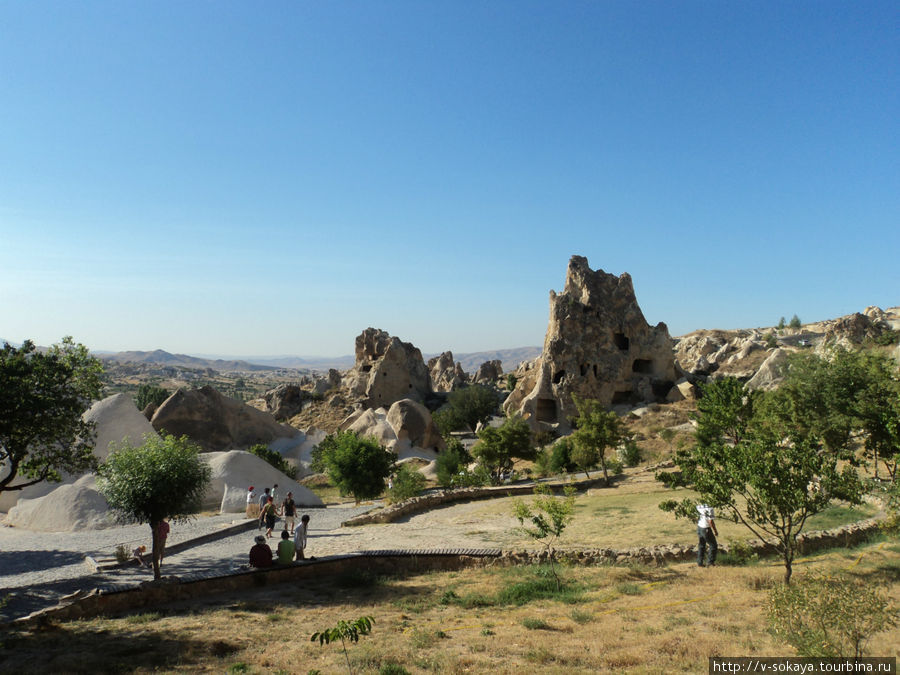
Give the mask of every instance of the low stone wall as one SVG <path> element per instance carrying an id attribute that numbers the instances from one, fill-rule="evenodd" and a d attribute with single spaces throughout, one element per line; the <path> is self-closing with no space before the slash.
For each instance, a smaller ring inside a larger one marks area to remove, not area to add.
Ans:
<path id="1" fill-rule="evenodd" d="M 248 590 L 281 583 L 335 576 L 350 573 L 369 573 L 391 575 L 414 574 L 429 571 L 454 571 L 467 568 L 501 565 L 535 564 L 547 560 L 546 551 L 502 551 L 498 549 L 454 549 L 421 551 L 372 551 L 332 557 L 263 570 L 254 570 L 219 576 L 198 578 L 165 578 L 159 582 L 146 582 L 135 588 L 101 588 L 67 597 L 59 605 L 14 621 L 14 625 L 36 625 L 52 620 L 67 620 L 122 613 L 215 594 Z M 625 549 L 595 549 L 557 552 L 557 558 L 570 564 L 587 565 L 656 564 L 692 560 L 696 557 L 696 546 L 671 545 Z M 825 548 L 858 544 L 864 541 L 879 528 L 880 520 L 869 519 L 830 530 L 811 532 L 798 537 L 801 552 L 805 554 Z M 756 553 L 767 554 L 774 552 L 773 546 L 752 539 L 747 545 Z"/>
<path id="2" fill-rule="evenodd" d="M 530 495 L 534 493 L 535 483 L 529 484 L 466 488 L 450 490 L 442 490 L 409 499 L 387 507 L 362 514 L 342 522 L 342 527 L 358 526 L 379 523 L 390 523 L 406 516 L 427 511 L 439 506 L 456 502 L 489 499 L 508 496 Z M 557 493 L 570 485 L 580 490 L 594 487 L 603 482 L 601 478 L 568 483 L 544 483 Z M 611 476 L 611 481 L 616 479 Z"/>

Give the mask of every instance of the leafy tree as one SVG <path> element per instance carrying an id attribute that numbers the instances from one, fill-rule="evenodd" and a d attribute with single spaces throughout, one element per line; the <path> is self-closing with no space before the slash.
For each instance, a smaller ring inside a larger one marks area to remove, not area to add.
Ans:
<path id="1" fill-rule="evenodd" d="M 873 459 L 875 476 L 878 477 L 878 461 L 882 461 L 892 481 L 897 481 L 897 468 L 900 461 L 900 380 L 895 362 L 885 355 L 871 352 L 859 352 L 856 357 L 861 361 L 860 368 L 865 379 L 857 391 L 854 403 L 854 416 L 864 436 L 867 456 Z"/>
<path id="2" fill-rule="evenodd" d="M 433 418 L 441 434 L 446 436 L 449 432 L 466 429 L 474 430 L 479 423 L 484 422 L 497 411 L 498 399 L 494 389 L 481 385 L 473 385 L 449 392 L 447 406 L 434 414 Z"/>
<path id="3" fill-rule="evenodd" d="M 319 444 L 318 459 L 334 485 L 338 487 L 342 495 L 352 495 L 357 503 L 366 499 L 374 499 L 383 493 L 386 487 L 385 479 L 390 475 L 397 457 L 383 448 L 374 437 L 360 437 L 353 431 L 340 431 L 328 436 Z"/>
<path id="4" fill-rule="evenodd" d="M 136 407 L 140 410 L 144 410 L 148 405 L 152 404 L 156 406 L 160 405 L 168 398 L 170 394 L 168 390 L 159 386 L 146 383 L 139 386 L 135 399 Z"/>
<path id="5" fill-rule="evenodd" d="M 786 317 L 782 316 L 779 321 L 776 327 L 779 331 L 784 329 L 786 324 L 785 318 Z"/>
<path id="6" fill-rule="evenodd" d="M 490 474 L 492 482 L 499 484 L 502 473 L 511 471 L 515 459 L 533 459 L 535 452 L 531 442 L 530 430 L 526 421 L 517 415 L 506 419 L 501 427 L 486 427 L 478 433 L 479 442 L 473 447 L 472 454 L 477 460 Z"/>
<path id="7" fill-rule="evenodd" d="M 565 489 L 565 497 L 555 497 L 548 485 L 540 484 L 534 488 L 535 498 L 531 508 L 521 500 L 516 500 L 514 507 L 516 516 L 524 532 L 543 545 L 551 565 L 551 572 L 556 582 L 558 592 L 561 588 L 560 580 L 555 567 L 555 552 L 554 545 L 561 537 L 565 528 L 574 516 L 575 487 L 569 485 Z M 524 526 L 526 521 L 531 522 L 531 527 Z"/>
<path id="8" fill-rule="evenodd" d="M 770 600 L 769 619 L 775 634 L 794 646 L 801 657 L 863 657 L 865 645 L 871 636 L 897 624 L 896 612 L 889 598 L 883 591 L 870 583 L 861 583 L 845 575 L 829 576 L 819 573 L 811 573 L 796 584 L 773 587 Z"/>
<path id="9" fill-rule="evenodd" d="M 92 453 L 95 433 L 94 424 L 83 421 L 82 416 L 93 400 L 100 397 L 102 365 L 92 356 L 84 345 L 74 343 L 71 337 L 65 337 L 60 344 L 52 346 L 45 352 L 39 352 L 30 340 L 17 349 L 6 342 L 0 352 L 0 470 L 0 491 L 20 490 L 45 480 L 59 483 L 63 472 L 78 473 L 94 469 L 98 461 Z"/>
<path id="10" fill-rule="evenodd" d="M 789 584 L 797 546 L 796 540 L 810 516 L 821 511 L 836 499 L 856 504 L 861 501 L 862 485 L 854 469 L 847 465 L 839 472 L 837 454 L 825 451 L 817 437 L 770 417 L 771 406 L 755 406 L 749 392 L 743 400 L 736 397 L 735 381 L 726 378 L 710 385 L 704 390 L 707 403 L 698 416 L 697 442 L 694 446 L 676 451 L 675 460 L 682 472 L 657 474 L 657 478 L 671 486 L 689 486 L 699 494 L 699 499 L 668 500 L 659 505 L 661 509 L 675 513 L 677 517 L 696 519 L 698 503 L 705 503 L 717 509 L 728 518 L 744 525 L 759 538 L 773 544 L 781 555 L 785 566 L 785 582 Z M 712 433 L 718 427 L 719 435 Z"/>
<path id="11" fill-rule="evenodd" d="M 465 469 L 472 459 L 462 444 L 458 439 L 452 438 L 447 441 L 447 448 L 438 454 L 436 462 L 436 472 L 438 483 L 443 487 L 450 487 L 455 476 L 459 474 L 460 470 Z"/>
<path id="12" fill-rule="evenodd" d="M 297 468 L 293 466 L 277 451 L 271 449 L 265 444 L 256 444 L 247 449 L 250 453 L 261 458 L 289 478 L 295 479 L 297 474 Z"/>
<path id="13" fill-rule="evenodd" d="M 789 327 L 793 329 L 798 330 L 802 327 L 801 321 L 797 314 L 794 314 L 791 319 L 789 323 Z"/>
<path id="14" fill-rule="evenodd" d="M 765 344 L 767 349 L 773 349 L 777 347 L 777 341 L 775 337 L 771 332 L 767 332 L 763 337 Z"/>
<path id="15" fill-rule="evenodd" d="M 346 641 L 358 643 L 360 635 L 368 635 L 371 631 L 374 620 L 371 616 L 364 616 L 350 622 L 343 620 L 339 621 L 335 627 L 329 628 L 313 633 L 311 637 L 312 642 L 318 641 L 320 645 L 327 644 L 340 640 L 347 663 L 348 671 L 352 674 L 352 670 L 346 646 Z"/>
<path id="16" fill-rule="evenodd" d="M 177 437 L 163 433 L 159 436 L 147 436 L 141 446 L 134 446 L 127 439 L 114 450 L 98 470 L 98 488 L 122 522 L 148 523 L 152 532 L 152 554 L 154 578 L 159 580 L 161 548 L 157 525 L 167 517 L 177 522 L 188 520 L 199 508 L 201 500 L 210 479 L 211 469 L 199 456 L 200 448 L 185 436 Z"/>
<path id="17" fill-rule="evenodd" d="M 605 482 L 609 484 L 608 464 L 606 453 L 607 449 L 616 447 L 623 439 L 624 433 L 621 422 L 614 412 L 606 411 L 598 400 L 572 397 L 579 415 L 573 421 L 576 428 L 571 437 L 574 445 L 570 458 L 578 467 L 586 472 L 598 464 L 602 467 Z"/>
<path id="18" fill-rule="evenodd" d="M 425 476 L 421 473 L 412 469 L 406 464 L 399 466 L 392 479 L 392 487 L 388 488 L 388 501 L 391 503 L 397 503 L 418 496 L 425 487 L 426 481 Z"/>
<path id="19" fill-rule="evenodd" d="M 507 376 L 507 389 L 510 391 L 514 391 L 517 384 L 517 378 L 514 374 L 510 373 Z"/>

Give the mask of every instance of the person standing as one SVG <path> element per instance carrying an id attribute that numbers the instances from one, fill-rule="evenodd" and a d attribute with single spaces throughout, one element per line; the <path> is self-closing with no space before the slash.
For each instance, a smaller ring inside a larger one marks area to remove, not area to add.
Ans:
<path id="1" fill-rule="evenodd" d="M 158 545 L 158 559 L 160 565 L 164 557 L 167 538 L 170 531 L 170 526 L 165 518 L 158 522 L 156 534 Z"/>
<path id="2" fill-rule="evenodd" d="M 284 530 L 289 532 L 291 536 L 294 534 L 295 524 L 296 505 L 291 492 L 288 492 L 281 509 L 284 520 Z"/>
<path id="3" fill-rule="evenodd" d="M 296 528 L 294 536 L 295 556 L 295 560 L 304 560 L 305 558 L 304 552 L 307 544 L 308 528 L 310 518 L 308 514 L 303 514 L 300 524 Z"/>
<path id="4" fill-rule="evenodd" d="M 713 508 L 705 504 L 700 504 L 696 506 L 699 516 L 697 524 L 698 544 L 697 565 L 702 567 L 706 565 L 710 566 L 714 566 L 716 560 L 718 547 L 716 538 L 718 534 L 714 518 L 714 512 Z M 704 564 L 704 557 L 708 549 L 708 556 Z"/>
<path id="5" fill-rule="evenodd" d="M 258 529 L 261 529 L 264 522 L 263 513 L 264 508 L 270 497 L 270 490 L 267 486 L 262 493 L 259 498 L 258 505 L 259 514 L 258 516 L 259 520 Z"/>
<path id="6" fill-rule="evenodd" d="M 254 486 L 249 486 L 246 501 L 246 516 L 248 519 L 253 518 L 258 516 L 256 498 L 256 494 L 254 491 Z"/>
<path id="7" fill-rule="evenodd" d="M 263 508 L 261 515 L 261 519 L 265 521 L 266 531 L 265 536 L 269 539 L 272 535 L 272 530 L 274 529 L 276 520 L 276 507 L 272 497 L 268 497 L 266 504 Z"/>

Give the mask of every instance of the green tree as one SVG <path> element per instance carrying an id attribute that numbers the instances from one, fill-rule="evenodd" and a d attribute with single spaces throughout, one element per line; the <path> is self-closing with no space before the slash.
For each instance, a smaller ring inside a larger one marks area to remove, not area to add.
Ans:
<path id="1" fill-rule="evenodd" d="M 388 488 L 387 494 L 389 503 L 397 503 L 418 496 L 425 487 L 426 483 L 425 476 L 418 471 L 411 469 L 408 465 L 404 464 L 399 467 L 394 474 L 392 480 L 392 486 Z"/>
<path id="2" fill-rule="evenodd" d="M 449 392 L 447 405 L 432 416 L 442 435 L 446 436 L 452 431 L 468 429 L 474 430 L 478 424 L 484 422 L 498 410 L 498 399 L 494 389 L 481 385 L 473 385 Z"/>
<path id="3" fill-rule="evenodd" d="M 555 566 L 555 545 L 574 516 L 575 488 L 567 485 L 563 497 L 556 497 L 547 485 L 541 484 L 534 488 L 535 498 L 531 506 L 527 505 L 521 500 L 516 500 L 514 504 L 514 513 L 520 524 L 522 530 L 532 538 L 542 543 L 551 565 L 551 572 L 556 582 L 557 592 L 562 588 Z M 526 521 L 530 522 L 531 526 L 525 526 Z"/>
<path id="4" fill-rule="evenodd" d="M 452 438 L 447 441 L 447 447 L 439 453 L 436 462 L 436 472 L 438 484 L 445 488 L 451 486 L 454 478 L 458 475 L 460 471 L 465 469 L 472 460 L 472 458 L 458 439 Z"/>
<path id="5" fill-rule="evenodd" d="M 530 430 L 526 421 L 517 415 L 506 419 L 501 427 L 486 427 L 478 433 L 479 442 L 473 447 L 472 453 L 481 466 L 489 472 L 493 483 L 499 484 L 502 474 L 512 470 L 515 459 L 533 459 L 535 455 L 534 447 L 531 442 Z"/>
<path id="6" fill-rule="evenodd" d="M 364 616 L 350 622 L 343 620 L 339 621 L 336 626 L 312 633 L 311 642 L 319 641 L 320 645 L 328 644 L 340 640 L 347 663 L 348 671 L 352 674 L 352 669 L 346 647 L 346 641 L 358 643 L 360 635 L 368 635 L 371 631 L 374 620 L 372 616 Z"/>
<path id="7" fill-rule="evenodd" d="M 91 356 L 84 345 L 74 343 L 71 337 L 65 337 L 60 343 L 43 352 L 38 351 L 30 340 L 17 349 L 6 342 L 0 352 L 0 469 L 0 492 L 19 490 L 43 481 L 60 482 L 63 472 L 78 473 L 94 469 L 97 463 L 93 450 L 95 432 L 94 425 L 83 420 L 82 416 L 93 400 L 100 397 L 102 367 L 99 361 Z"/>
<path id="8" fill-rule="evenodd" d="M 252 454 L 261 458 L 289 478 L 295 479 L 297 474 L 297 468 L 289 463 L 278 451 L 270 449 L 267 444 L 255 444 L 247 450 Z"/>
<path id="9" fill-rule="evenodd" d="M 802 324 L 800 319 L 797 314 L 794 314 L 791 319 L 789 323 L 789 327 L 793 329 L 798 330 L 802 328 Z"/>
<path id="10" fill-rule="evenodd" d="M 156 406 L 160 405 L 168 398 L 170 394 L 168 390 L 162 387 L 155 385 L 146 383 L 140 385 L 136 394 L 135 399 L 136 407 L 140 410 L 144 410 L 148 405 L 152 404 Z"/>
<path id="11" fill-rule="evenodd" d="M 896 625 L 896 611 L 887 595 L 880 589 L 870 583 L 862 583 L 846 575 L 827 576 L 821 573 L 810 573 L 795 584 L 776 586 L 771 591 L 769 617 L 774 633 L 796 648 L 801 657 L 863 657 L 866 643 L 872 635 Z"/>
<path id="12" fill-rule="evenodd" d="M 340 431 L 328 436 L 319 444 L 317 457 L 333 484 L 338 487 L 342 495 L 352 495 L 357 503 L 366 499 L 374 499 L 383 493 L 386 487 L 385 479 L 390 475 L 396 460 L 396 455 L 384 449 L 374 437 L 360 437 L 353 431 Z"/>
<path id="13" fill-rule="evenodd" d="M 786 321 L 784 316 L 782 316 L 779 321 L 776 327 L 779 331 L 784 329 L 786 325 Z"/>
<path id="14" fill-rule="evenodd" d="M 681 472 L 657 474 L 657 478 L 672 487 L 689 486 L 699 494 L 699 499 L 667 500 L 659 507 L 680 517 L 696 520 L 698 503 L 705 503 L 717 509 L 727 518 L 744 525 L 759 538 L 772 544 L 781 555 L 785 566 L 785 582 L 789 584 L 797 545 L 796 539 L 811 516 L 827 507 L 833 500 L 844 500 L 855 504 L 861 501 L 862 485 L 854 469 L 849 465 L 838 471 L 838 455 L 824 450 L 818 438 L 769 417 L 771 406 L 755 406 L 749 391 L 742 400 L 735 397 L 735 382 L 723 378 L 704 389 L 707 403 L 699 413 L 696 445 L 676 450 L 675 461 Z M 717 428 L 721 431 L 717 437 L 712 431 Z M 718 407 L 712 405 L 712 401 L 719 401 Z"/>
<path id="15" fill-rule="evenodd" d="M 122 522 L 148 523 L 152 533 L 152 554 L 154 578 L 159 580 L 161 547 L 157 527 L 166 517 L 178 522 L 187 520 L 199 510 L 201 500 L 210 479 L 211 469 L 199 456 L 200 448 L 185 436 L 179 437 L 163 434 L 159 436 L 147 436 L 141 446 L 134 446 L 127 439 L 114 450 L 98 470 L 98 488 Z"/>
<path id="16" fill-rule="evenodd" d="M 593 399 L 581 399 L 572 396 L 579 415 L 573 421 L 576 428 L 571 437 L 574 445 L 571 455 L 572 461 L 585 472 L 599 464 L 603 471 L 605 482 L 609 484 L 608 465 L 606 453 L 609 448 L 614 448 L 623 440 L 624 434 L 621 422 L 614 412 L 606 411 L 598 401 Z"/>

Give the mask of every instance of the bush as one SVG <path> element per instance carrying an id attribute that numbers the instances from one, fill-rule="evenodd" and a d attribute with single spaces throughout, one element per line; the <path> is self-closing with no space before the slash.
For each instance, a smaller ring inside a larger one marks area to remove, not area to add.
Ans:
<path id="1" fill-rule="evenodd" d="M 419 495 L 425 486 L 426 480 L 423 474 L 410 468 L 408 465 L 401 465 L 392 478 L 392 485 L 387 492 L 388 496 L 386 500 L 390 503 L 397 503 Z"/>
<path id="2" fill-rule="evenodd" d="M 262 459 L 291 479 L 296 479 L 297 473 L 297 468 L 289 464 L 285 458 L 278 452 L 270 449 L 266 444 L 257 444 L 250 447 L 248 451 L 252 454 Z"/>
<path id="3" fill-rule="evenodd" d="M 487 420 L 498 409 L 498 399 L 496 394 L 491 388 L 480 385 L 472 385 L 449 393 L 447 406 L 433 414 L 433 419 L 441 434 L 445 436 L 453 431 L 468 429 L 474 430 L 479 423 Z"/>
<path id="4" fill-rule="evenodd" d="M 317 459 L 324 467 L 333 484 L 338 487 L 342 495 L 352 495 L 357 502 L 378 497 L 385 491 L 385 479 L 390 475 L 397 455 L 384 449 L 374 437 L 362 438 L 352 431 L 340 431 L 325 438 L 319 445 Z"/>
<path id="5" fill-rule="evenodd" d="M 447 443 L 447 448 L 438 455 L 436 462 L 436 470 L 438 483 L 443 487 L 450 487 L 454 476 L 455 476 L 471 462 L 471 458 L 460 441 L 452 437 Z"/>
<path id="6" fill-rule="evenodd" d="M 774 633 L 796 648 L 799 655 L 805 657 L 860 657 L 864 655 L 865 644 L 872 635 L 896 625 L 895 611 L 888 596 L 879 588 L 869 584 L 857 582 L 845 575 L 827 576 L 820 573 L 812 573 L 802 580 L 790 585 L 779 585 L 773 588 L 770 597 L 769 619 Z"/>
<path id="7" fill-rule="evenodd" d="M 491 484 L 491 476 L 489 471 L 483 466 L 477 466 L 472 472 L 467 468 L 462 468 L 457 474 L 452 477 L 450 487 L 455 488 L 480 487 Z"/>
<path id="8" fill-rule="evenodd" d="M 642 461 L 642 453 L 634 438 L 628 437 L 622 445 L 617 448 L 617 458 L 624 466 L 631 467 L 637 466 Z"/>
<path id="9" fill-rule="evenodd" d="M 577 471 L 577 467 L 571 458 L 572 452 L 574 445 L 571 438 L 565 438 L 556 442 L 550 449 L 549 466 L 551 474 L 567 473 Z"/>

